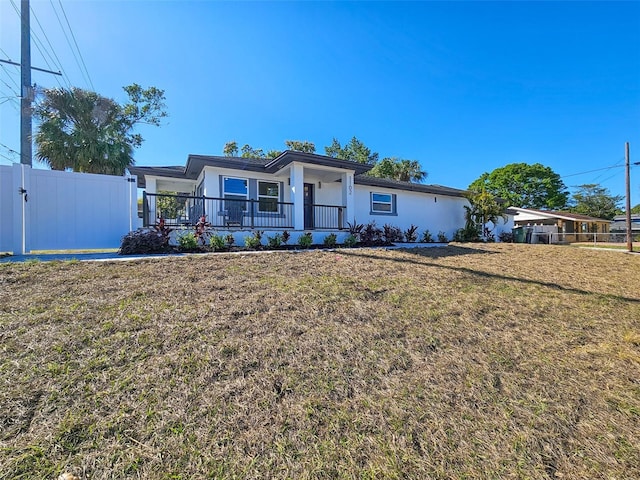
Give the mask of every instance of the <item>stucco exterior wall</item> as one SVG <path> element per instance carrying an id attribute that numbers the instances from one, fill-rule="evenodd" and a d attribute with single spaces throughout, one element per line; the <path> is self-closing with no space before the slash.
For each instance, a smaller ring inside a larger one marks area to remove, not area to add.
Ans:
<path id="1" fill-rule="evenodd" d="M 405 191 L 401 190 L 367 186 L 355 184 L 355 220 L 359 223 L 368 223 L 374 221 L 381 227 L 386 224 L 398 227 L 404 231 L 412 225 L 417 225 L 419 238 L 427 228 L 435 238 L 440 231 L 444 232 L 450 241 L 456 230 L 463 227 L 465 222 L 464 205 L 468 205 L 468 201 L 464 198 Z M 395 194 L 395 214 L 371 213 L 371 193 Z M 348 222 L 353 222 L 354 218 L 349 218 Z"/>

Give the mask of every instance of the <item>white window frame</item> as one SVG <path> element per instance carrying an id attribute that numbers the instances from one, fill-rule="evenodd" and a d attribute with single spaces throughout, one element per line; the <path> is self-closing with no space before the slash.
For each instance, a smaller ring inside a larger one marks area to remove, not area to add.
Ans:
<path id="1" fill-rule="evenodd" d="M 247 178 L 228 176 L 222 176 L 222 199 L 227 200 L 233 201 L 234 200 L 239 201 L 243 201 L 238 198 L 243 196 L 241 193 L 227 192 L 225 189 L 225 179 L 239 180 L 244 181 L 246 186 L 246 194 L 244 194 L 244 200 L 243 210 L 247 210 L 247 200 L 249 200 L 249 179 Z M 227 208 L 226 203 L 225 204 L 225 208 Z"/>
<path id="2" fill-rule="evenodd" d="M 244 196 L 240 193 L 230 192 L 225 191 L 225 180 L 229 179 L 230 180 L 240 180 L 245 182 L 246 188 L 246 192 L 244 195 L 245 199 L 249 199 L 249 179 L 240 177 L 223 176 L 222 183 L 222 198 L 226 198 L 227 195 L 238 196 Z"/>
<path id="3" fill-rule="evenodd" d="M 261 213 L 278 213 L 279 209 L 280 194 L 281 190 L 280 183 L 276 181 L 264 180 L 257 180 L 257 188 L 258 210 Z M 271 184 L 275 185 L 277 189 L 277 193 L 275 196 L 271 195 L 260 195 L 260 184 L 264 183 Z M 276 205 L 276 210 L 262 210 L 260 207 L 260 200 L 264 199 L 272 201 L 275 199 Z"/>
<path id="4" fill-rule="evenodd" d="M 389 215 L 394 213 L 394 207 L 393 202 L 394 198 L 393 194 L 380 192 L 371 192 L 370 197 L 370 207 L 372 213 L 381 214 L 385 214 Z M 389 202 L 383 201 L 374 201 L 374 195 L 378 195 L 389 196 Z M 379 210 L 374 207 L 375 204 L 382 205 L 389 205 L 389 210 Z"/>

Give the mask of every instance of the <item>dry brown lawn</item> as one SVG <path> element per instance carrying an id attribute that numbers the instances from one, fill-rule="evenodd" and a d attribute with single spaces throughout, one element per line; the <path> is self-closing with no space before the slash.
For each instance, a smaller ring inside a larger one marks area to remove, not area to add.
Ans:
<path id="1" fill-rule="evenodd" d="M 292 478 L 533 479 L 640 479 L 640 255 L 541 245 L 466 245 L 404 251 L 358 250 L 250 255 L 208 255 L 108 263 L 61 262 L 0 265 L 0 479 L 54 479 L 64 471 L 86 479 Z"/>

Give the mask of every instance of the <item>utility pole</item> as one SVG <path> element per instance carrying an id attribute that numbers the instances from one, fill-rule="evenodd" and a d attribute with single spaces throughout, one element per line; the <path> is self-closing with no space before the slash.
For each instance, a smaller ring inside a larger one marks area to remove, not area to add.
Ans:
<path id="1" fill-rule="evenodd" d="M 625 142 L 625 167 L 626 171 L 625 175 L 626 189 L 626 219 L 627 241 L 627 250 L 633 253 L 632 227 L 631 218 L 631 210 L 630 187 L 630 165 L 629 146 L 629 142 Z"/>
<path id="2" fill-rule="evenodd" d="M 31 105 L 33 98 L 33 89 L 31 85 L 31 63 L 30 40 L 30 13 L 29 0 L 21 0 L 21 130 L 21 145 L 20 149 L 21 157 L 21 164 L 32 166 L 32 118 Z"/>

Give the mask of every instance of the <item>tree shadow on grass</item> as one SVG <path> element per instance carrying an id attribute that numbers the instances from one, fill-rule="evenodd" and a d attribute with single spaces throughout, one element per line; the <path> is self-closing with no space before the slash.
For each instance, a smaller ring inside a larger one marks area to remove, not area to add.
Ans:
<path id="1" fill-rule="evenodd" d="M 620 295 L 600 293 L 562 285 L 557 283 L 492 273 L 466 267 L 446 265 L 429 261 L 443 258 L 474 254 L 491 255 L 500 253 L 468 247 L 449 246 L 442 248 L 422 248 L 400 249 L 396 250 L 413 256 L 416 258 L 382 256 L 372 249 L 369 253 L 345 250 L 342 254 L 351 255 L 384 261 L 398 262 L 439 268 L 468 274 L 482 278 L 506 280 L 529 285 L 537 285 L 565 292 L 588 296 L 597 296 L 601 298 L 614 299 L 632 303 L 640 304 L 640 298 L 625 297 Z"/>

